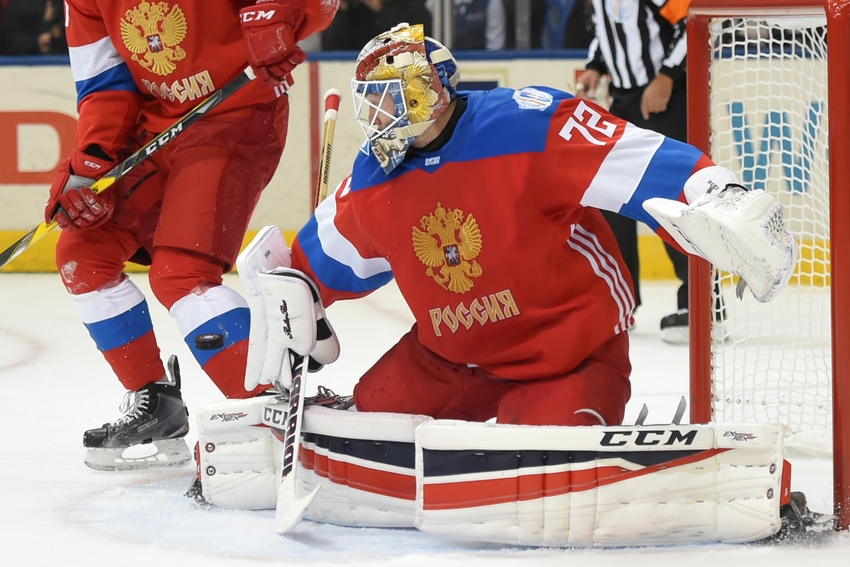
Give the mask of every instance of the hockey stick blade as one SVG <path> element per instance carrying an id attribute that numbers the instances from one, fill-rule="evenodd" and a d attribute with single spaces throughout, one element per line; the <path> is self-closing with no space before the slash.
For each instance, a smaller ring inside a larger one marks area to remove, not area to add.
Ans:
<path id="1" fill-rule="evenodd" d="M 289 392 L 289 406 L 287 414 L 287 424 L 284 439 L 281 474 L 281 481 L 277 496 L 275 522 L 275 532 L 282 535 L 287 533 L 295 527 L 301 519 L 315 496 L 318 488 L 304 498 L 298 499 L 296 477 L 300 445 L 301 427 L 303 420 L 304 400 L 302 394 L 304 390 L 304 375 L 307 364 L 307 357 L 291 353 L 287 353 L 282 364 L 289 364 L 292 355 L 292 380 Z"/>
<path id="2" fill-rule="evenodd" d="M 149 158 L 180 134 L 184 129 L 204 116 L 208 112 L 255 78 L 254 71 L 249 67 L 190 111 L 168 129 L 159 134 L 148 143 L 92 184 L 91 188 L 94 193 L 101 193 L 110 187 L 135 167 Z M 49 223 L 43 222 L 0 254 L 0 268 L 2 268 L 21 254 L 58 225 L 54 220 Z"/>
<path id="3" fill-rule="evenodd" d="M 317 486 L 311 493 L 300 499 L 296 499 L 296 484 L 295 475 L 291 474 L 284 479 L 279 488 L 278 499 L 275 518 L 275 532 L 281 535 L 285 535 L 294 529 L 301 520 L 321 487 Z M 281 502 L 283 499 L 283 506 Z"/>

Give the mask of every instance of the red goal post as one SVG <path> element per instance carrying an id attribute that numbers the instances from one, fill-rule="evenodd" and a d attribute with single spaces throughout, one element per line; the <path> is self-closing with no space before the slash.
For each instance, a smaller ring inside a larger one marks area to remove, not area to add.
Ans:
<path id="1" fill-rule="evenodd" d="M 704 423 L 715 420 L 778 421 L 788 425 L 791 438 L 797 436 L 802 452 L 824 440 L 833 454 L 834 505 L 841 529 L 850 529 L 850 97 L 850 0 L 692 0 L 688 17 L 688 67 L 689 141 L 711 156 L 714 161 L 735 171 L 746 184 L 775 192 L 786 207 L 787 220 L 801 247 L 801 259 L 791 285 L 771 304 L 756 304 L 750 296 L 739 302 L 730 291 L 731 276 L 718 273 L 704 260 L 690 260 L 691 422 Z"/>

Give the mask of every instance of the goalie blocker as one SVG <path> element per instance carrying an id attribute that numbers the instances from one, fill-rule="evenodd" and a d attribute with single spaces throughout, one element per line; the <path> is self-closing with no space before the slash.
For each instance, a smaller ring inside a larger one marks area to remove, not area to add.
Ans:
<path id="1" fill-rule="evenodd" d="M 338 525 L 369 527 L 412 527 L 457 538 L 532 546 L 609 546 L 749 542 L 767 538 L 781 529 L 780 507 L 790 500 L 790 466 L 783 464 L 782 431 L 772 426 L 741 424 L 588 427 L 525 426 L 434 420 L 424 416 L 346 411 L 313 406 L 305 410 L 297 477 L 299 498 L 320 488 L 304 517 Z M 205 498 L 216 505 L 244 508 L 273 507 L 276 496 L 274 443 L 274 431 L 285 426 L 285 407 L 266 397 L 251 400 L 220 403 L 199 412 L 200 470 Z"/>
<path id="2" fill-rule="evenodd" d="M 291 353 L 309 357 L 309 371 L 314 372 L 337 359 L 340 351 L 338 339 L 326 317 L 318 290 L 314 282 L 302 272 L 292 269 L 290 251 L 278 227 L 268 226 L 262 229 L 237 258 L 236 264 L 239 275 L 248 292 L 248 302 L 251 314 L 245 384 L 246 391 L 251 391 L 259 385 L 276 384 L 283 389 L 288 389 L 292 380 Z"/>

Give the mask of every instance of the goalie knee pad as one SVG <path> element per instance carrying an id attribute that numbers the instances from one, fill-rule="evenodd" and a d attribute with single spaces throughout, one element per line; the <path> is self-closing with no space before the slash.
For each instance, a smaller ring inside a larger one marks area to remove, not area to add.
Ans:
<path id="1" fill-rule="evenodd" d="M 198 453 L 200 477 L 204 496 L 207 501 L 218 506 L 246 509 L 274 509 L 279 482 L 276 459 L 270 429 L 263 424 L 263 418 L 269 404 L 274 404 L 274 398 L 264 396 L 245 400 L 234 400 L 209 404 L 199 411 L 197 417 L 199 441 Z"/>

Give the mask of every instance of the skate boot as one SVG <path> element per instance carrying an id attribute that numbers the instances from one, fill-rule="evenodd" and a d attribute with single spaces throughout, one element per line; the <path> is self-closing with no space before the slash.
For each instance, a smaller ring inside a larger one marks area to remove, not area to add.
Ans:
<path id="1" fill-rule="evenodd" d="M 85 432 L 83 442 L 87 450 L 84 463 L 92 469 L 106 471 L 142 470 L 154 468 L 184 466 L 190 462 L 191 455 L 184 439 L 189 430 L 188 410 L 183 402 L 180 390 L 180 374 L 176 357 L 172 356 L 168 362 L 168 374 L 162 380 L 150 383 L 137 392 L 127 391 L 119 410 L 126 414 L 116 421 Z"/>

